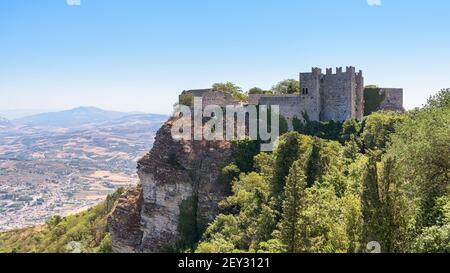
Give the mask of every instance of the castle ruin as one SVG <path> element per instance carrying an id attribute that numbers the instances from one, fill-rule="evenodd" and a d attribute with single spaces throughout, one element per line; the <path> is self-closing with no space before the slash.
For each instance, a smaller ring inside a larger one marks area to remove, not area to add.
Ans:
<path id="1" fill-rule="evenodd" d="M 279 105 L 280 109 L 280 113 L 286 120 L 292 130 L 292 122 L 294 118 L 302 120 L 317 121 L 337 121 L 341 122 L 351 118 L 362 120 L 364 116 L 378 110 L 403 111 L 403 89 L 385 88 L 375 88 L 380 99 L 376 103 L 370 102 L 365 93 L 363 73 L 360 69 L 357 73 L 355 67 L 350 66 L 344 71 L 342 67 L 337 67 L 334 74 L 332 68 L 327 68 L 324 74 L 320 68 L 312 68 L 311 72 L 301 73 L 299 77 L 300 83 L 300 94 L 250 94 L 246 103 L 252 105 Z M 232 105 L 238 103 L 230 95 L 219 91 L 212 91 L 211 89 L 186 90 L 182 94 L 190 93 L 197 97 L 202 97 L 205 105 L 209 105 L 213 104 L 220 105 Z M 371 104 L 371 107 L 366 107 L 367 103 Z M 210 94 L 215 92 L 220 92 L 213 95 Z"/>

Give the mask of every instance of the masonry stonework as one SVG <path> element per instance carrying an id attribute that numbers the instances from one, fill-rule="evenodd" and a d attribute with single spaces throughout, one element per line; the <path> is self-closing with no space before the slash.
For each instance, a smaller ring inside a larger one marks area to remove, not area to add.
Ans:
<path id="1" fill-rule="evenodd" d="M 380 109 L 384 110 L 397 111 L 404 111 L 403 104 L 403 89 L 399 88 L 380 88 L 380 89 L 379 93 L 384 94 L 384 99 L 381 103 L 380 105 Z"/>
<path id="2" fill-rule="evenodd" d="M 344 71 L 342 67 L 337 67 L 334 73 L 332 68 L 327 68 L 324 74 L 320 68 L 312 68 L 311 72 L 304 73 L 300 73 L 300 94 L 287 95 L 285 94 L 250 94 L 246 103 L 252 105 L 279 105 L 280 113 L 287 121 L 291 130 L 294 117 L 304 121 L 306 117 L 309 121 L 337 121 L 341 122 L 351 118 L 362 120 L 364 116 L 365 101 L 364 98 L 364 80 L 362 70 L 356 71 L 355 67 L 349 66 Z M 181 94 L 191 93 L 196 97 L 203 97 L 203 106 L 215 104 L 223 107 L 227 105 L 235 105 L 240 104 L 230 94 L 222 91 L 213 91 L 210 89 L 186 90 Z M 403 89 L 385 88 L 380 88 L 380 94 L 383 94 L 384 98 L 383 102 L 379 106 L 379 110 L 386 110 L 403 111 Z"/>
<path id="3" fill-rule="evenodd" d="M 271 96 L 264 96 L 260 97 L 258 105 L 279 105 L 280 115 L 284 117 L 288 124 L 289 130 L 293 130 L 293 120 L 296 117 L 301 119 L 302 115 L 301 108 L 298 106 L 301 104 L 301 100 L 300 96 L 296 95 L 275 95 Z"/>
<path id="4" fill-rule="evenodd" d="M 350 118 L 362 119 L 364 106 L 363 101 L 363 88 L 364 82 L 361 70 L 356 74 L 355 67 L 347 67 L 345 72 L 342 68 L 337 68 L 335 74 L 332 73 L 332 69 L 326 69 L 326 74 L 322 74 L 321 68 L 313 68 L 311 73 L 300 73 L 300 89 L 302 101 L 300 106 L 312 121 L 343 121 Z"/>

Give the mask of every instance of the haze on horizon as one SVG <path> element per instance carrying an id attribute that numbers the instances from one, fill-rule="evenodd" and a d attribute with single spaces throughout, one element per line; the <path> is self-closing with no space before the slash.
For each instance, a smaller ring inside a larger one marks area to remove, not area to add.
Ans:
<path id="1" fill-rule="evenodd" d="M 232 81 L 246 90 L 255 86 L 267 89 L 283 79 L 298 78 L 298 72 L 309 71 L 313 65 L 321 68 L 353 65 L 364 71 L 365 84 L 375 84 L 385 87 L 403 87 L 405 106 L 409 109 L 424 104 L 427 98 L 443 88 L 449 87 L 450 57 L 450 37 L 446 34 L 449 28 L 450 2 L 437 0 L 400 1 L 396 0 L 373 1 L 361 0 L 331 1 L 325 0 L 232 0 L 210 1 L 206 0 L 122 1 L 117 0 L 101 1 L 81 0 L 80 5 L 70 6 L 64 0 L 44 1 L 7 0 L 0 2 L 0 96 L 0 110 L 29 109 L 41 109 L 47 111 L 65 110 L 81 106 L 94 106 L 109 110 L 160 113 L 170 113 L 180 91 L 195 88 L 206 88 L 217 82 Z"/>

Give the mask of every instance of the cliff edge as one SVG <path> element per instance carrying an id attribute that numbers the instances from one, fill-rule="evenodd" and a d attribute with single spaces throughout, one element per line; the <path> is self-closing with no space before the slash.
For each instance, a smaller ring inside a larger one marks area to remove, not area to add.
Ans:
<path id="1" fill-rule="evenodd" d="M 136 188 L 128 190 L 120 199 L 116 208 L 108 220 L 108 224 L 112 239 L 113 252 L 158 252 L 173 251 L 180 248 L 189 247 L 189 243 L 197 240 L 209 222 L 211 222 L 218 213 L 218 203 L 226 196 L 228 187 L 220 181 L 221 170 L 231 159 L 231 144 L 227 141 L 174 141 L 171 135 L 171 129 L 175 119 L 171 117 L 157 133 L 154 145 L 150 152 L 138 161 L 138 174 L 140 182 Z"/>

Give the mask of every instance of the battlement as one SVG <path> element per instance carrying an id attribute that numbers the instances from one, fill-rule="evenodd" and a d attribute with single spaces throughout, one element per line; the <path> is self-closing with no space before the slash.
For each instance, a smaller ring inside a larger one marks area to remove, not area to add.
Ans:
<path id="1" fill-rule="evenodd" d="M 351 117 L 362 119 L 364 106 L 363 99 L 363 79 L 361 69 L 357 74 L 354 66 L 346 66 L 344 71 L 343 67 L 336 67 L 334 74 L 332 68 L 326 68 L 325 74 L 321 74 L 321 69 L 317 68 L 312 68 L 312 73 L 300 73 L 300 94 L 303 98 L 301 106 L 312 120 L 321 121 L 326 121 L 330 120 L 341 121 Z"/>
<path id="2" fill-rule="evenodd" d="M 314 67 L 316 68 L 312 68 L 312 74 L 315 75 L 321 75 L 322 74 L 322 70 L 320 68 Z"/>
<path id="3" fill-rule="evenodd" d="M 352 66 L 347 66 L 344 72 L 343 67 L 336 67 L 335 69 L 335 73 L 333 73 L 333 68 L 326 68 L 325 72 L 326 71 L 324 76 L 338 75 L 347 74 L 354 74 L 358 76 L 362 76 L 362 70 L 359 70 L 357 74 L 356 69 L 356 68 Z M 312 68 L 312 74 L 322 74 L 321 71 L 323 71 L 319 68 Z"/>

